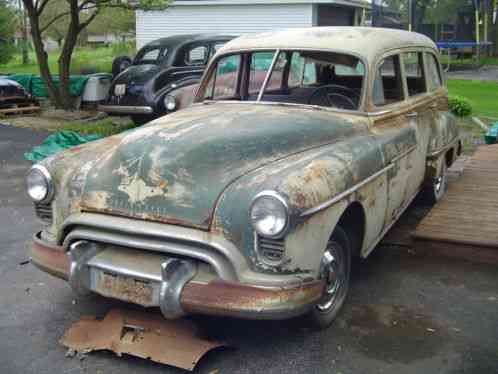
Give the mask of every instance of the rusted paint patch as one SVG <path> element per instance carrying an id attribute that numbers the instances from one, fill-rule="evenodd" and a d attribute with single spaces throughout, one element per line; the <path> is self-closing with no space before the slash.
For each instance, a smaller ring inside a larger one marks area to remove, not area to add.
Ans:
<path id="1" fill-rule="evenodd" d="M 192 371 L 198 362 L 208 351 L 225 345 L 224 343 L 199 337 L 196 328 L 192 322 L 185 320 L 168 321 L 156 312 L 141 312 L 113 309 L 100 321 L 92 317 L 84 317 L 69 328 L 64 335 L 60 342 L 64 346 L 75 351 L 85 353 L 101 350 L 109 350 L 114 352 L 119 356 L 126 354 L 181 368 Z"/>

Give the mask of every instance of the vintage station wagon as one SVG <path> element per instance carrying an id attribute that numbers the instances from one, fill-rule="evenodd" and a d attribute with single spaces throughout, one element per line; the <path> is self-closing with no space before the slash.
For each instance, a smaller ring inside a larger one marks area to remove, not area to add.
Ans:
<path id="1" fill-rule="evenodd" d="M 34 165 L 27 178 L 27 188 L 39 216 L 47 226 L 33 237 L 32 260 L 40 268 L 68 281 L 78 294 L 92 292 L 148 307 L 159 307 L 167 319 L 195 313 L 250 318 L 280 319 L 305 314 L 316 327 L 328 327 L 342 306 L 348 291 L 352 256 L 367 257 L 420 191 L 433 204 L 445 193 L 447 167 L 451 165 L 461 150 L 457 125 L 448 110 L 447 91 L 444 87 L 436 45 L 424 35 L 395 30 L 366 28 L 335 27 L 290 30 L 238 38 L 225 45 L 214 57 L 203 77 L 193 106 L 128 132 L 65 151 Z"/>

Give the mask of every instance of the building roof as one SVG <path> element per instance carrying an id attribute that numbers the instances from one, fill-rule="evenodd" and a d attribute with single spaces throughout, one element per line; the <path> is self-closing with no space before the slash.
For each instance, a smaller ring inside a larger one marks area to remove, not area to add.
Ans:
<path id="1" fill-rule="evenodd" d="M 246 5 L 249 3 L 252 5 L 256 4 L 260 5 L 289 4 L 332 4 L 346 6 L 369 8 L 371 7 L 371 0 L 253 0 L 249 2 L 246 0 L 176 0 L 171 5 L 176 6 L 208 5 Z"/>
<path id="2" fill-rule="evenodd" d="M 225 45 L 218 53 L 222 54 L 241 50 L 264 49 L 305 49 L 328 50 L 348 53 L 363 57 L 368 61 L 389 50 L 402 47 L 426 47 L 437 50 L 436 46 L 432 40 L 421 34 L 401 30 L 367 27 L 315 27 L 311 28 L 298 28 L 258 34 L 246 35 L 233 40 Z"/>

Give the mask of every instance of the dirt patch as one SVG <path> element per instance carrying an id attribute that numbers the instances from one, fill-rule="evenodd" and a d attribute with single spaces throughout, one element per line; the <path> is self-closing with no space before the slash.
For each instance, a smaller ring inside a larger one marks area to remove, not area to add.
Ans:
<path id="1" fill-rule="evenodd" d="M 1 120 L 2 123 L 15 127 L 28 128 L 35 130 L 53 131 L 57 131 L 61 129 L 69 123 L 94 123 L 103 119 L 110 119 L 113 124 L 119 125 L 129 123 L 131 118 L 127 117 L 122 117 L 108 116 L 104 113 L 95 111 L 85 111 L 81 110 L 69 111 L 47 108 L 41 112 L 33 115 L 13 116 L 6 117 Z"/>
<path id="2" fill-rule="evenodd" d="M 417 360 L 436 356 L 446 341 L 446 331 L 429 317 L 425 315 L 400 306 L 380 305 L 359 305 L 352 308 L 350 315 L 345 318 L 345 326 L 357 337 L 360 350 L 366 355 L 372 358 L 389 362 L 409 363 Z"/>

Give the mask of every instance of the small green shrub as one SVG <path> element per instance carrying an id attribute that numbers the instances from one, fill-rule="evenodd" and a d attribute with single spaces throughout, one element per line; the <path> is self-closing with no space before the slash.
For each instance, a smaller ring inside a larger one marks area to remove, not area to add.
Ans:
<path id="1" fill-rule="evenodd" d="M 468 99 L 464 98 L 465 97 L 455 95 L 451 95 L 449 98 L 449 107 L 451 112 L 455 115 L 459 117 L 466 117 L 472 114 L 473 109 L 471 104 Z"/>
<path id="2" fill-rule="evenodd" d="M 74 122 L 70 122 L 58 128 L 57 130 L 60 131 L 64 130 L 77 132 L 82 135 L 88 135 L 92 134 L 99 135 L 105 137 L 117 134 L 137 127 L 133 122 L 122 123 L 116 124 L 110 119 L 105 119 L 100 121 L 87 123 Z"/>

